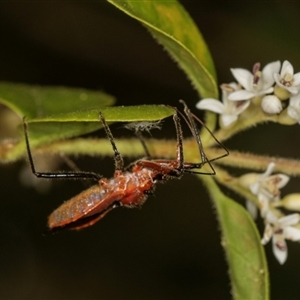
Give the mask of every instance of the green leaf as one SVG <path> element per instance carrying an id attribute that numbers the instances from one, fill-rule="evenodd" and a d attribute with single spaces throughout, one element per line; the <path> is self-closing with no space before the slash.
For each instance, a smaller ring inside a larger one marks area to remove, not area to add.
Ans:
<path id="1" fill-rule="evenodd" d="M 219 222 L 221 226 L 222 236 L 222 244 L 226 253 L 227 259 L 229 266 L 229 272 L 231 279 L 232 291 L 234 299 L 269 299 L 269 276 L 264 249 L 260 242 L 260 237 L 254 222 L 248 212 L 242 206 L 226 196 L 221 192 L 213 178 L 209 176 L 202 176 L 201 178 L 205 183 L 208 188 L 210 195 L 213 200 L 218 213 Z"/>
<path id="2" fill-rule="evenodd" d="M 102 92 L 76 88 L 40 86 L 1 82 L 0 83 L 0 103 L 6 105 L 20 116 L 25 116 L 28 118 L 35 118 L 84 109 L 86 110 L 99 108 L 114 105 L 115 99 L 111 96 Z"/>
<path id="3" fill-rule="evenodd" d="M 77 111 L 54 115 L 47 116 L 40 118 L 26 119 L 30 133 L 31 139 L 31 145 L 36 146 L 44 143 L 48 143 L 63 138 L 72 137 L 78 135 L 78 122 L 80 125 L 80 134 L 88 133 L 100 129 L 102 125 L 99 118 L 99 113 L 102 112 L 107 122 L 124 122 L 147 121 L 154 121 L 162 119 L 174 114 L 174 108 L 163 105 L 143 105 L 141 106 L 132 106 L 108 107 L 90 110 Z"/>
<path id="4" fill-rule="evenodd" d="M 96 122 L 100 123 L 99 112 L 103 114 L 107 122 L 126 122 L 149 121 L 156 121 L 165 118 L 174 114 L 174 108 L 164 105 L 140 105 L 138 106 L 126 106 L 104 107 L 100 109 L 83 110 L 79 111 L 74 111 L 66 113 L 47 116 L 41 118 L 27 119 L 28 123 L 39 122 Z"/>
<path id="5" fill-rule="evenodd" d="M 25 116 L 27 119 L 40 118 L 51 115 L 73 111 L 79 111 L 83 109 L 100 109 L 105 106 L 112 105 L 115 101 L 113 97 L 102 92 L 75 88 L 40 86 L 4 82 L 0 82 L 0 103 L 4 104 L 21 117 Z M 62 129 L 59 124 L 49 124 L 41 126 L 32 126 L 31 129 L 35 134 L 36 138 L 33 138 L 33 146 L 41 143 L 82 134 L 96 130 L 99 126 L 99 122 L 86 124 L 77 122 L 68 124 Z M 0 143 L 0 158 L 3 162 L 17 159 L 23 154 L 25 149 L 23 143 L 12 143 L 8 140 Z M 22 131 L 21 136 L 24 136 Z"/>
<path id="6" fill-rule="evenodd" d="M 174 114 L 174 108 L 163 105 L 144 105 L 140 106 L 125 106 L 100 108 L 96 110 L 80 111 L 48 116 L 43 118 L 37 118 L 27 119 L 30 142 L 32 148 L 61 139 L 77 136 L 77 135 L 91 132 L 101 128 L 102 125 L 99 119 L 99 112 L 102 112 L 107 122 L 125 122 L 148 121 L 155 121 L 165 118 Z M 24 133 L 21 131 L 22 138 L 20 143 L 9 147 L 9 151 L 7 151 L 8 145 L 4 144 L 0 145 L 0 161 L 12 161 L 17 159 L 25 153 Z"/>
<path id="7" fill-rule="evenodd" d="M 163 105 L 142 105 L 140 106 L 130 106 L 108 107 L 90 110 L 78 111 L 54 115 L 46 116 L 42 118 L 26 119 L 29 128 L 31 145 L 35 147 L 42 144 L 51 142 L 59 139 L 77 136 L 77 135 L 91 132 L 100 129 L 102 126 L 99 116 L 100 111 L 103 114 L 107 122 L 125 122 L 148 121 L 154 121 L 163 119 L 174 114 L 174 108 Z M 78 130 L 78 124 L 80 124 L 80 133 Z"/>
<path id="8" fill-rule="evenodd" d="M 171 115 L 174 113 L 173 108 L 162 105 L 137 106 L 133 107 L 105 107 L 114 103 L 114 98 L 101 92 L 80 89 L 61 87 L 42 87 L 22 84 L 6 83 L 0 83 L 0 102 L 9 107 L 20 116 L 25 116 L 28 126 L 31 146 L 34 147 L 61 139 L 72 137 L 92 132 L 101 128 L 101 123 L 99 119 L 99 112 L 102 112 L 108 122 L 125 121 L 131 122 L 144 120 L 151 121 L 162 119 Z M 5 162 L 15 160 L 26 153 L 23 138 L 24 134 L 22 129 L 20 132 L 21 142 L 12 144 L 10 140 L 3 142 L 0 146 L 0 160 Z"/>
<path id="9" fill-rule="evenodd" d="M 176 0 L 161 1 L 137 0 L 107 0 L 112 4 L 130 16 L 143 24 L 157 40 L 161 44 L 162 44 L 169 53 L 175 60 L 187 75 L 198 92 L 203 97 L 209 97 L 218 98 L 218 91 L 216 81 L 216 76 L 213 62 L 210 53 L 204 40 L 197 27 L 189 15 L 181 5 Z"/>

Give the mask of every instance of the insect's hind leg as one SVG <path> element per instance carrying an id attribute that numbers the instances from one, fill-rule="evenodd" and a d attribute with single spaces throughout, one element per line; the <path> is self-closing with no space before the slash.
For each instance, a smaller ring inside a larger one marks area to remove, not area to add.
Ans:
<path id="1" fill-rule="evenodd" d="M 28 158 L 32 173 L 37 177 L 39 178 L 58 179 L 92 179 L 98 181 L 102 178 L 102 176 L 98 174 L 91 172 L 59 172 L 61 173 L 53 172 L 37 172 L 35 168 L 34 161 L 32 156 L 28 133 L 28 125 L 24 116 L 23 121 L 23 125 L 25 141 Z"/>

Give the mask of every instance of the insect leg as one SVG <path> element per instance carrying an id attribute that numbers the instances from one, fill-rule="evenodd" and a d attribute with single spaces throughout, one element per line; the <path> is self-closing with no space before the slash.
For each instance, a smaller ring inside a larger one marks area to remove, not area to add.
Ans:
<path id="1" fill-rule="evenodd" d="M 140 130 L 136 130 L 138 131 L 135 131 L 135 134 L 141 143 L 142 146 L 144 150 L 146 156 L 144 157 L 143 158 L 141 161 L 146 160 L 150 160 L 151 158 L 151 156 L 149 150 L 147 146 L 143 135 L 141 131 Z M 133 162 L 126 166 L 125 171 L 131 170 L 132 168 L 136 163 L 137 162 Z"/>
<path id="2" fill-rule="evenodd" d="M 115 167 L 115 171 L 123 171 L 124 167 L 124 163 L 123 158 L 119 151 L 118 150 L 114 141 L 114 138 L 108 125 L 107 124 L 105 119 L 101 112 L 100 112 L 99 116 L 105 131 L 107 136 L 108 137 L 113 149 L 114 153 Z"/>
<path id="3" fill-rule="evenodd" d="M 184 112 L 187 118 L 187 119 L 183 116 L 187 124 L 191 131 L 193 136 L 197 143 L 202 162 L 196 168 L 196 163 L 193 167 L 192 163 L 190 166 L 185 166 L 185 172 L 190 173 L 200 174 L 207 175 L 215 175 L 215 171 L 211 163 L 211 162 L 221 158 L 228 155 L 229 153 L 227 149 L 218 141 L 214 135 L 205 124 L 204 122 L 203 122 L 197 117 L 192 113 L 186 104 L 183 100 L 178 101 L 184 105 Z M 204 151 L 203 145 L 201 140 L 199 131 L 195 122 L 195 119 L 203 126 L 205 127 L 214 139 L 226 152 L 225 154 L 213 159 L 208 159 Z M 202 172 L 190 171 L 189 169 L 197 168 L 201 168 L 205 163 L 208 163 L 209 167 L 210 167 L 212 172 Z"/>
<path id="4" fill-rule="evenodd" d="M 144 158 L 149 159 L 151 158 L 151 156 L 149 150 L 147 146 L 143 135 L 141 131 L 139 130 L 138 129 L 135 133 L 137 137 L 141 143 L 142 146 L 144 150 L 146 157 Z"/>
<path id="5" fill-rule="evenodd" d="M 28 126 L 24 116 L 23 120 L 23 124 L 25 140 L 28 157 L 30 165 L 32 172 L 36 177 L 41 178 L 50 178 L 63 179 L 67 178 L 76 179 L 93 179 L 97 181 L 99 181 L 102 177 L 101 175 L 91 172 L 62 172 L 58 173 L 52 172 L 38 172 L 36 171 L 32 155 L 29 141 L 28 130 Z"/>
<path id="6" fill-rule="evenodd" d="M 142 131 L 147 131 L 151 136 L 151 134 L 150 130 L 155 129 L 161 129 L 162 120 L 157 120 L 159 121 L 148 121 L 132 122 L 125 125 L 124 127 L 130 130 L 134 130 L 135 132 L 135 134 L 141 143 L 141 144 L 146 155 L 144 158 L 145 159 L 151 159 L 151 157 L 150 152 L 148 148 L 144 137 L 142 133 Z"/>
<path id="7" fill-rule="evenodd" d="M 195 123 L 194 120 L 194 119 L 198 121 L 209 133 L 219 146 L 224 149 L 225 153 L 224 154 L 212 159 L 209 159 L 210 162 L 217 160 L 218 160 L 229 155 L 229 152 L 227 148 L 220 142 L 206 125 L 203 121 L 202 121 L 195 115 L 190 111 L 186 104 L 183 100 L 180 100 L 180 104 L 181 102 L 184 106 L 184 111 L 185 113 L 188 117 L 190 121 L 191 125 L 193 125 L 196 130 L 196 132 L 198 132 L 199 133 L 195 135 L 198 136 L 200 141 L 199 131 L 195 128 L 197 128 Z M 202 146 L 202 143 L 201 144 Z M 202 148 L 203 150 L 203 147 Z"/>
<path id="8" fill-rule="evenodd" d="M 174 122 L 176 131 L 177 143 L 176 154 L 176 158 L 178 165 L 177 169 L 181 171 L 182 173 L 184 162 L 183 143 L 183 136 L 182 129 L 179 116 L 178 117 L 178 112 L 176 108 L 173 118 Z"/>
<path id="9" fill-rule="evenodd" d="M 187 164 L 187 162 L 184 166 L 184 172 L 189 173 L 199 174 L 206 175 L 214 175 L 216 174 L 214 169 L 210 161 L 207 157 L 204 151 L 203 145 L 200 137 L 199 130 L 197 127 L 196 123 L 194 121 L 193 116 L 191 112 L 184 101 L 180 100 L 179 102 L 183 104 L 184 106 L 184 112 L 186 116 L 185 116 L 181 114 L 184 119 L 186 122 L 198 146 L 199 152 L 201 159 L 201 163 L 197 164 Z M 191 169 L 200 169 L 207 162 L 211 170 L 211 172 L 205 172 L 191 171 Z"/>

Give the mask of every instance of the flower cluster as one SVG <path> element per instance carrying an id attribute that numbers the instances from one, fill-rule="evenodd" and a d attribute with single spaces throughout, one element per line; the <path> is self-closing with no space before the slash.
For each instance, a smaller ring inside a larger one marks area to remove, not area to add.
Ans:
<path id="1" fill-rule="evenodd" d="M 251 72 L 245 69 L 238 68 L 231 69 L 232 74 L 238 83 L 221 84 L 222 96 L 222 103 L 218 100 L 210 98 L 203 99 L 196 104 L 197 109 L 209 110 L 220 114 L 220 126 L 224 128 L 228 127 L 235 123 L 241 114 L 252 106 L 259 106 L 266 115 L 277 115 L 281 114 L 286 117 L 281 119 L 281 123 L 289 124 L 300 123 L 300 73 L 294 74 L 294 70 L 292 65 L 287 61 L 283 61 L 282 67 L 280 61 L 276 61 L 268 64 L 260 71 L 260 63 L 255 63 Z M 286 102 L 289 98 L 289 103 Z"/>
<path id="2" fill-rule="evenodd" d="M 298 241 L 300 240 L 300 214 L 295 213 L 285 216 L 283 214 L 277 207 L 283 207 L 287 209 L 299 211 L 300 205 L 300 194 L 290 194 L 281 199 L 281 194 L 280 189 L 284 187 L 288 182 L 290 178 L 284 174 L 279 174 L 271 175 L 276 165 L 272 162 L 269 165 L 265 173 L 261 174 L 255 173 L 249 173 L 244 175 L 239 178 L 239 184 L 243 187 L 250 190 L 251 193 L 257 197 L 260 214 L 265 222 L 265 229 L 261 243 L 264 245 L 272 239 L 273 248 L 273 252 L 278 261 L 282 264 L 287 260 L 287 248 L 285 240 Z M 251 215 L 255 217 L 256 212 L 248 199 L 247 202 L 247 206 L 250 210 Z"/>
<path id="3" fill-rule="evenodd" d="M 216 134 L 221 140 L 225 140 L 237 132 L 261 122 L 271 121 L 286 125 L 300 124 L 300 73 L 294 73 L 294 68 L 288 61 L 284 61 L 281 66 L 280 61 L 275 61 L 268 64 L 261 70 L 260 63 L 255 63 L 251 72 L 241 68 L 230 69 L 237 82 L 221 85 L 222 101 L 210 98 L 203 99 L 197 103 L 196 108 L 212 111 L 220 115 L 219 119 L 220 127 Z M 269 157 L 257 156 L 253 153 L 250 157 L 236 151 L 232 155 L 238 154 L 238 160 L 234 160 L 229 157 L 226 163 L 231 166 L 243 167 L 243 162 L 246 162 L 244 166 L 249 168 L 249 159 L 251 159 L 251 164 L 257 168 L 263 169 L 268 164 L 265 173 L 248 173 L 236 178 L 228 174 L 219 181 L 228 187 L 244 195 L 246 199 L 246 207 L 254 219 L 259 215 L 264 220 L 265 226 L 261 242 L 264 245 L 272 241 L 274 255 L 281 265 L 285 262 L 288 254 L 286 240 L 300 241 L 300 194 L 291 194 L 281 197 L 281 189 L 289 182 L 290 177 L 285 174 L 273 174 L 276 164 L 270 161 Z M 295 212 L 287 215 L 281 208 Z M 285 171 L 284 166 L 284 158 L 281 162 L 281 169 Z M 226 176 L 231 176 L 229 181 Z M 290 160 L 289 165 L 294 163 Z M 218 174 L 223 170 L 219 169 Z M 228 182 L 233 183 L 228 186 Z"/>

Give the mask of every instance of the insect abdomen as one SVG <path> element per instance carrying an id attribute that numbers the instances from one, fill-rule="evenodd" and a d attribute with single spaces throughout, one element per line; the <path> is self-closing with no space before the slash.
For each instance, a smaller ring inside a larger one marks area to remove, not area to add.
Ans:
<path id="1" fill-rule="evenodd" d="M 115 200 L 110 197 L 107 197 L 107 193 L 105 189 L 104 189 L 98 185 L 94 185 L 76 196 L 65 202 L 50 215 L 48 219 L 48 225 L 50 229 L 57 227 L 62 227 L 79 219 L 85 216 L 88 216 L 90 212 L 96 209 L 97 207 L 97 211 L 103 211 L 109 207 Z"/>

